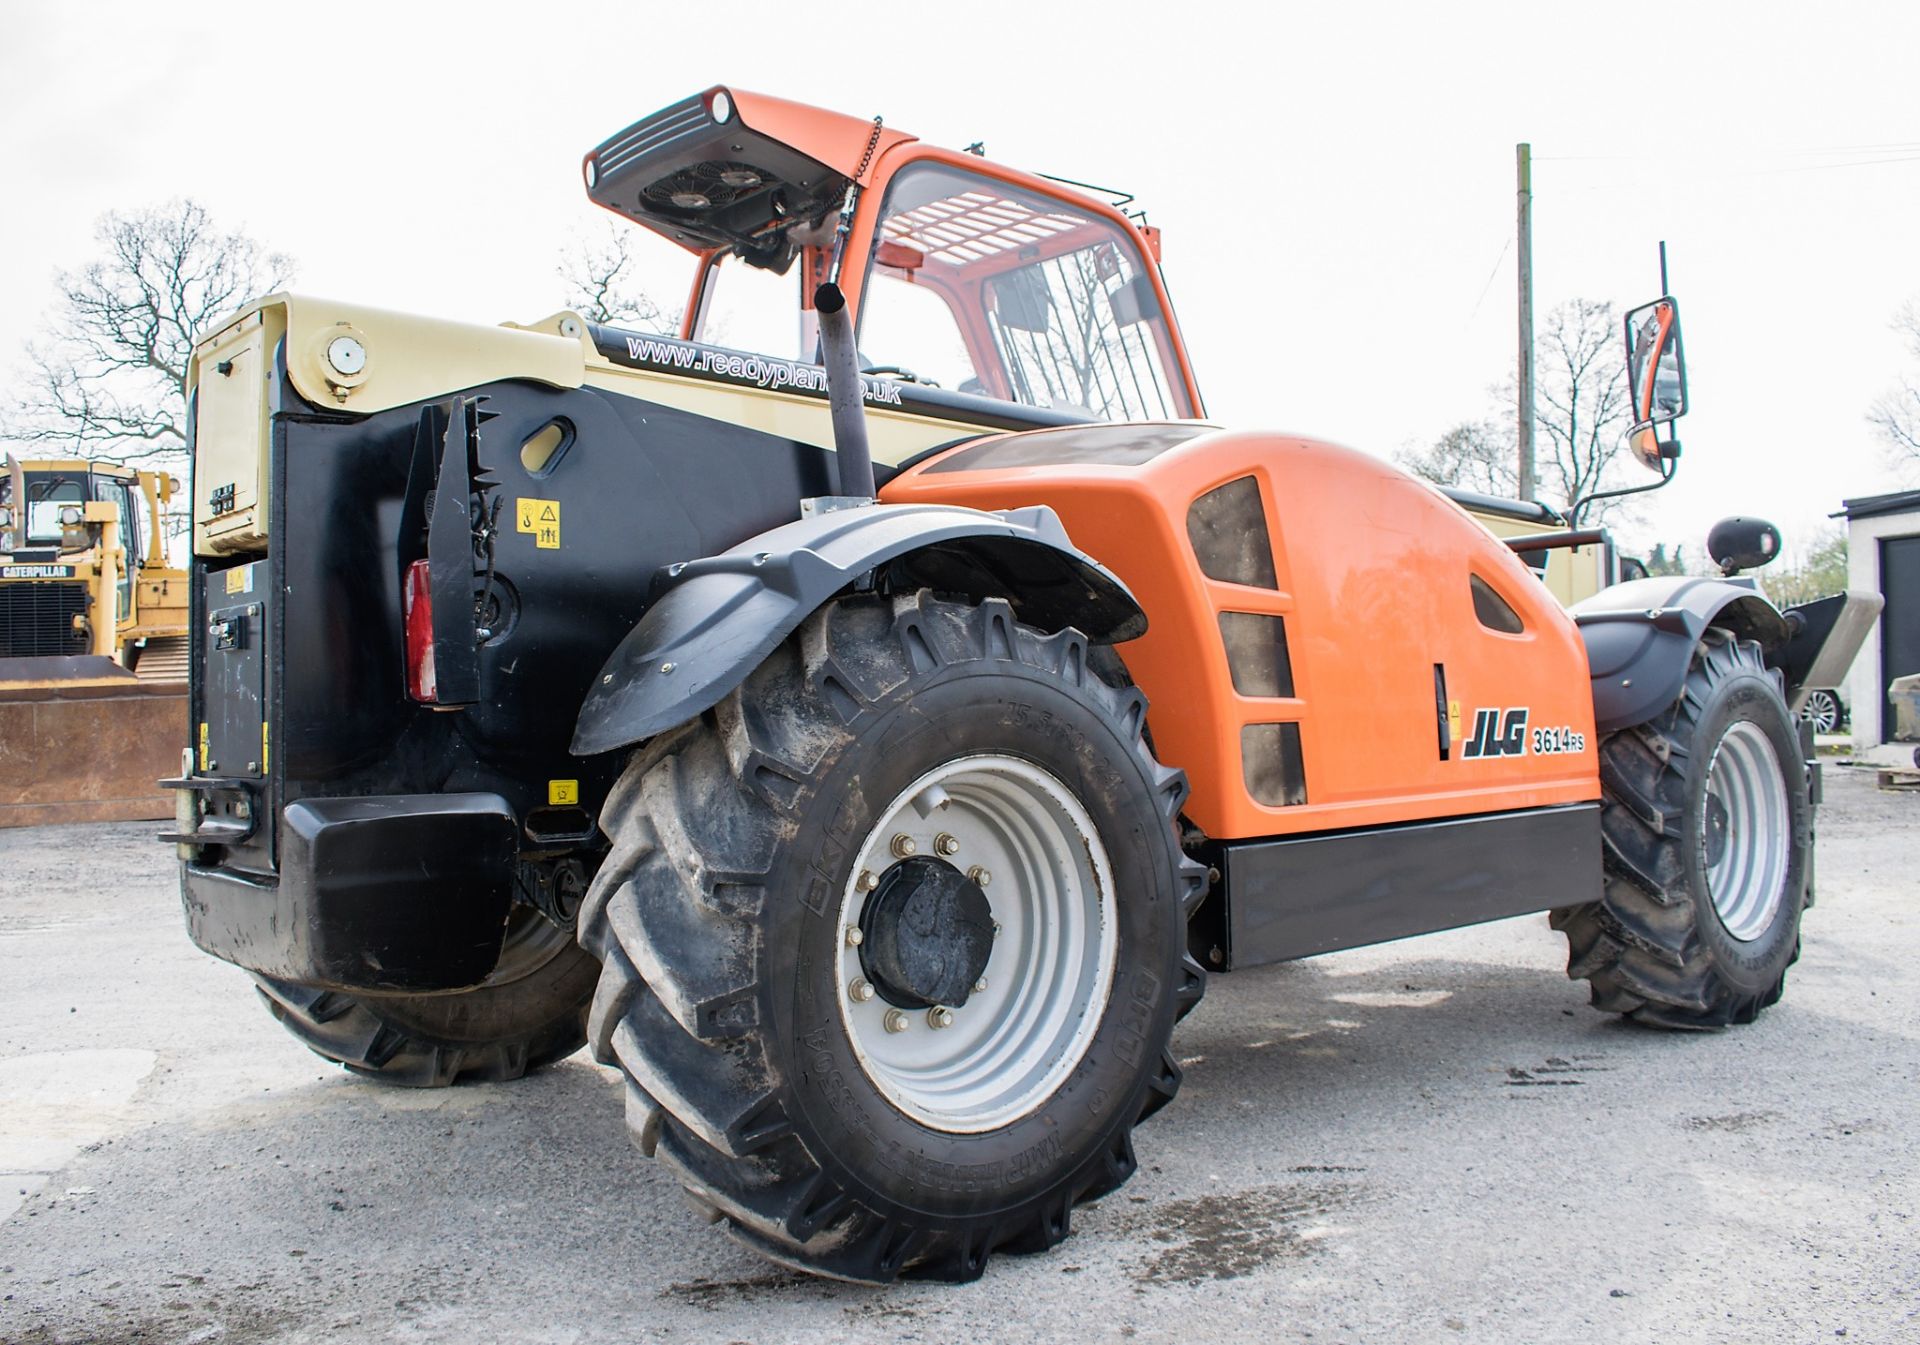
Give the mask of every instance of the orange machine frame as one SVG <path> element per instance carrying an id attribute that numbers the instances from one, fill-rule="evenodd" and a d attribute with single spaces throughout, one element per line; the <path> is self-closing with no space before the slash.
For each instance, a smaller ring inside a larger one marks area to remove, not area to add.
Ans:
<path id="1" fill-rule="evenodd" d="M 944 502 L 994 510 L 1044 503 L 1058 512 L 1076 544 L 1119 574 L 1145 608 L 1151 628 L 1118 650 L 1149 702 L 1157 755 L 1186 771 L 1193 789 L 1186 812 L 1209 836 L 1224 840 L 1298 834 L 1592 801 L 1601 797 L 1586 652 L 1573 621 L 1513 554 L 1445 496 L 1367 454 L 1298 437 L 1205 430 L 1144 462 L 1101 463 L 1077 445 L 1117 445 L 1154 427 L 1113 425 L 1027 433 L 1025 443 L 1060 435 L 1058 462 L 964 470 L 965 454 L 997 440 L 973 441 L 922 462 L 893 479 L 880 493 L 887 502 Z M 1248 475 L 1258 482 L 1277 583 L 1271 590 L 1207 578 L 1188 540 L 1187 513 L 1196 498 Z M 1238 694 L 1218 618 L 1223 611 L 1284 617 L 1295 695 L 1283 700 Z M 1265 805 L 1249 794 L 1240 750 L 1243 726 L 1297 723 L 1308 801 L 1290 806 Z M 1480 710 L 1526 710 L 1527 737 L 1518 755 L 1467 757 L 1462 749 Z M 1480 624 L 1469 577 L 1476 574 L 1520 616 L 1525 631 L 1509 635 Z M 1442 759 L 1435 667 L 1444 669 L 1451 753 Z M 1556 731 L 1537 754 L 1534 728 Z"/>

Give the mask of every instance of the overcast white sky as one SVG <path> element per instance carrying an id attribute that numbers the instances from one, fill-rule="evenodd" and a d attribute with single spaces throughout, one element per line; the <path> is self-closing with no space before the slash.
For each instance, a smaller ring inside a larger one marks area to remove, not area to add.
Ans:
<path id="1" fill-rule="evenodd" d="M 1681 473 L 1629 537 L 1700 544 L 1712 519 L 1732 511 L 1769 515 L 1800 540 L 1846 497 L 1901 487 L 1862 417 L 1911 358 L 1887 324 L 1920 289 L 1920 4 L 1421 4 L 754 4 L 29 4 L 0 2 L 0 369 L 45 320 L 53 268 L 85 262 L 97 214 L 186 194 L 298 261 L 298 289 L 481 322 L 538 317 L 560 306 L 554 259 L 568 232 L 604 217 L 584 201 L 577 161 L 607 133 L 717 81 L 869 116 L 950 147 L 982 139 L 995 160 L 1132 190 L 1166 234 L 1166 270 L 1213 419 L 1320 435 L 1386 454 L 1490 410 L 1488 389 L 1514 367 L 1513 152 L 1524 138 L 1536 153 L 1534 242 L 1539 311 L 1574 295 L 1632 304 L 1657 293 L 1656 242 L 1665 237 L 1686 323 L 1692 401 Z M 661 298 L 679 303 L 685 267 L 662 242 Z"/>

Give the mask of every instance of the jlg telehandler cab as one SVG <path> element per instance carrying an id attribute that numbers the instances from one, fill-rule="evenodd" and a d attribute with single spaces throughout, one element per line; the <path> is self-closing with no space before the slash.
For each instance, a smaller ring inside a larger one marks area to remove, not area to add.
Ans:
<path id="1" fill-rule="evenodd" d="M 718 87 L 634 124 L 585 158 L 592 199 L 688 250 L 697 276 L 678 338 L 612 329 L 564 312 L 532 325 L 478 328 L 285 295 L 260 300 L 202 343 L 195 366 L 193 737 L 177 826 L 187 924 L 200 946 L 253 972 L 268 1006 L 312 1050 L 373 1077 L 416 1086 L 515 1077 L 586 1043 L 625 1073 L 631 1135 L 739 1238 L 780 1261 L 852 1280 L 978 1276 L 993 1250 L 1043 1250 L 1066 1236 L 1072 1209 L 1129 1179 L 1135 1126 L 1176 1094 L 1172 1026 L 1200 1000 L 1205 974 L 1550 909 L 1601 1009 L 1672 1027 L 1743 1023 L 1779 997 L 1810 889 L 1816 775 L 1788 706 L 1813 653 L 1751 583 L 1673 577 L 1614 585 L 1567 611 L 1523 560 L 1601 549 L 1538 504 L 1467 500 L 1519 539 L 1509 546 L 1447 496 L 1374 458 L 1318 440 L 1207 424 L 1157 263 L 1160 237 L 1099 198 L 868 122 Z M 1655 430 L 1683 409 L 1679 330 L 1666 298 L 1630 319 L 1632 374 L 1649 461 L 1671 471 Z"/>

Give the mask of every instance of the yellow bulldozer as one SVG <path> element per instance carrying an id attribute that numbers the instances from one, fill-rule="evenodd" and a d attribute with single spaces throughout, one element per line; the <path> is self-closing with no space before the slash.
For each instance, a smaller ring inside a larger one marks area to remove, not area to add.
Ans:
<path id="1" fill-rule="evenodd" d="M 8 453 L 0 480 L 0 828 L 48 822 L 163 818 L 173 807 L 155 781 L 175 769 L 186 722 L 187 575 L 167 562 L 162 507 L 173 497 L 175 481 L 169 474 L 86 460 L 21 460 Z"/>

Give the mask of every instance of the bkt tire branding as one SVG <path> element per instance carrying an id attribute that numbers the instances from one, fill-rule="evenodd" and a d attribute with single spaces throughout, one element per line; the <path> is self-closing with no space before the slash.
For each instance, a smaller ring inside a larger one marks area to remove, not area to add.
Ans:
<path id="1" fill-rule="evenodd" d="M 1528 729 L 1530 710 L 1525 707 L 1503 709 L 1481 709 L 1476 711 L 1473 729 L 1463 748 L 1462 759 L 1476 759 L 1533 755 L 1577 754 L 1586 751 L 1586 735 L 1567 726 L 1541 726 Z"/>

